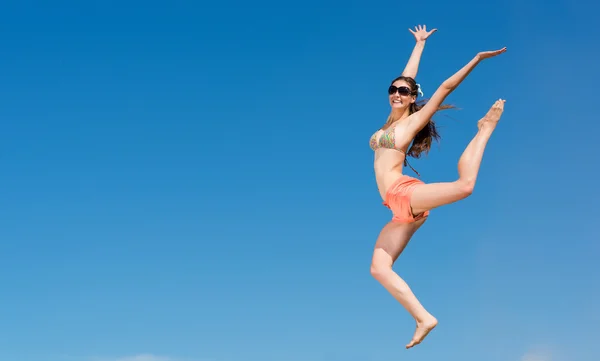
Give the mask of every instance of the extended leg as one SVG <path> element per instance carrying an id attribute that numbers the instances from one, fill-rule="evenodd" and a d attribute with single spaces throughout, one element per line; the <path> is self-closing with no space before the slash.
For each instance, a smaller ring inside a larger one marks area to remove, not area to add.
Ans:
<path id="1" fill-rule="evenodd" d="M 425 337 L 437 324 L 437 320 L 423 307 L 404 280 L 394 272 L 392 268 L 393 264 L 404 249 L 413 235 L 420 226 L 424 223 L 426 219 L 422 219 L 413 223 L 388 223 L 382 230 L 377 240 L 372 260 L 371 269 L 371 273 L 374 278 L 381 283 L 384 287 L 415 319 L 417 327 L 411 342 L 405 346 L 409 348 L 421 342 Z"/>
<path id="2" fill-rule="evenodd" d="M 490 138 L 502 114 L 504 107 L 504 100 L 498 100 L 478 123 L 478 132 L 466 148 L 458 162 L 458 167 L 459 179 L 453 182 L 435 183 L 427 184 L 417 187 L 412 194 L 411 201 L 411 206 L 414 214 L 418 214 L 434 208 L 461 200 L 472 194 L 478 174 L 485 149 Z"/>

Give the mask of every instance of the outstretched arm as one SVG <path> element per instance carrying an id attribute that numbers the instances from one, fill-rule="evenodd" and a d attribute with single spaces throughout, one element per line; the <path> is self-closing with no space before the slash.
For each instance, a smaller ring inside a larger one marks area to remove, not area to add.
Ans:
<path id="1" fill-rule="evenodd" d="M 408 30 L 414 35 L 416 42 L 410 57 L 404 70 L 402 73 L 403 76 L 410 77 L 415 79 L 418 71 L 420 61 L 426 42 L 427 38 L 432 34 L 438 30 L 435 28 L 428 32 L 425 25 L 419 25 L 415 27 L 415 31 L 409 28 Z"/>
<path id="2" fill-rule="evenodd" d="M 482 60 L 496 56 L 505 52 L 506 51 L 506 47 L 499 50 L 482 52 L 477 54 L 474 58 L 457 72 L 441 84 L 432 96 L 430 100 L 418 111 L 410 116 L 409 127 L 414 134 L 418 133 L 421 129 L 425 127 L 449 94 L 454 91 L 469 74 Z"/>

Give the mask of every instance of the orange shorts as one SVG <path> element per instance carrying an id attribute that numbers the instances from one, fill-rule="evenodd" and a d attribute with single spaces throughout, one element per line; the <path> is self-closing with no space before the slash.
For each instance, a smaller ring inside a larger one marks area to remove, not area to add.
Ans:
<path id="1" fill-rule="evenodd" d="M 383 205 L 390 209 L 393 214 L 392 222 L 403 223 L 412 223 L 428 216 L 430 211 L 426 211 L 416 216 L 413 215 L 410 203 L 412 194 L 415 188 L 425 183 L 415 178 L 409 176 L 403 175 L 389 187 Z"/>

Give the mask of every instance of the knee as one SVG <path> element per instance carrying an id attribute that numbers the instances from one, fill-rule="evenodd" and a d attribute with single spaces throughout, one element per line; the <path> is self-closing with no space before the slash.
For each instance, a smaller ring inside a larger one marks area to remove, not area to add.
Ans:
<path id="1" fill-rule="evenodd" d="M 379 281 L 382 281 L 386 279 L 389 274 L 392 268 L 388 265 L 379 263 L 380 262 L 372 262 L 371 265 L 370 272 L 372 277 Z"/>

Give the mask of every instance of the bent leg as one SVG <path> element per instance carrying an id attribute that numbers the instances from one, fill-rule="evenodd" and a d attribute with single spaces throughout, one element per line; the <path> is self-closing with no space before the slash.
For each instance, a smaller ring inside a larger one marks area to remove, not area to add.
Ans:
<path id="1" fill-rule="evenodd" d="M 476 181 L 486 146 L 502 114 L 504 107 L 504 100 L 498 100 L 490 109 L 486 115 L 478 122 L 478 132 L 469 144 L 459 159 L 458 166 L 459 179 L 453 182 L 449 182 L 425 184 L 415 188 L 412 194 L 411 201 L 412 210 L 415 215 L 435 208 L 444 205 L 456 202 L 465 198 L 472 194 Z"/>
<path id="2" fill-rule="evenodd" d="M 371 274 L 415 319 L 417 324 L 417 328 L 410 343 L 405 346 L 408 348 L 412 347 L 421 342 L 425 337 L 437 324 L 437 320 L 420 303 L 406 282 L 397 274 L 393 271 L 392 266 L 406 246 L 414 234 L 427 219 L 424 218 L 412 223 L 398 223 L 390 222 L 383 228 L 377 240 L 374 251 L 371 266 Z"/>

